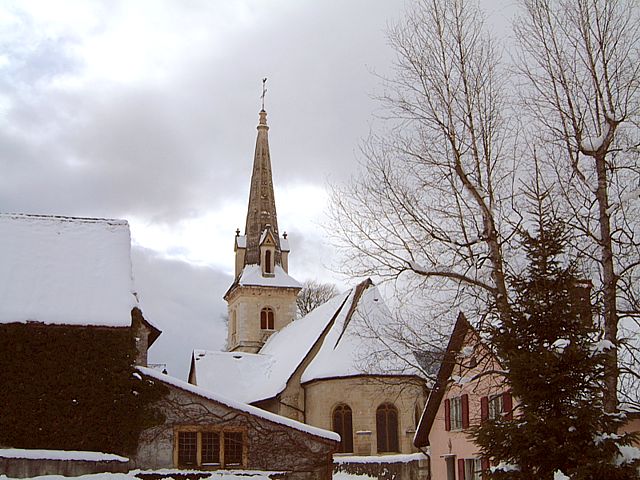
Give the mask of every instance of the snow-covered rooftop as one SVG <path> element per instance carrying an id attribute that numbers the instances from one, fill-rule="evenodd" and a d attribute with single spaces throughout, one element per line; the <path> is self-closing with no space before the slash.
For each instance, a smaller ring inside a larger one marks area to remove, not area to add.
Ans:
<path id="1" fill-rule="evenodd" d="M 230 398 L 193 385 L 178 379 L 149 368 L 143 367 L 136 367 L 140 372 L 147 376 L 194 394 L 225 405 L 236 410 L 242 411 L 278 424 L 284 425 L 294 429 L 320 437 L 340 442 L 340 437 L 337 433 L 315 427 L 281 416 Z"/>
<path id="2" fill-rule="evenodd" d="M 263 276 L 260 265 L 254 264 L 250 264 L 245 266 L 240 276 L 238 284 L 245 286 L 270 286 L 279 287 L 302 288 L 302 284 L 286 273 L 280 265 L 275 265 L 274 271 L 273 275 Z"/>
<path id="3" fill-rule="evenodd" d="M 250 403 L 274 397 L 284 389 L 289 379 L 305 359 L 316 342 L 326 333 L 319 350 L 302 374 L 302 383 L 324 378 L 343 377 L 363 374 L 363 361 L 373 349 L 379 347 L 370 336 L 362 335 L 359 329 L 367 327 L 362 324 L 379 324 L 388 320 L 390 314 L 377 288 L 370 283 L 365 283 L 360 286 L 333 298 L 300 319 L 294 321 L 270 337 L 258 354 L 234 352 L 215 352 L 197 349 L 194 353 L 194 371 L 196 384 L 210 391 L 219 392 L 243 402 Z M 392 356 L 387 356 L 386 364 L 367 368 L 367 374 L 387 374 L 391 371 L 413 374 L 418 372 L 407 372 L 403 365 L 393 365 L 400 360 Z"/>
<path id="4" fill-rule="evenodd" d="M 258 354 L 235 352 L 218 352 L 199 350 L 194 351 L 194 364 L 196 381 L 199 386 L 210 391 L 221 392 L 239 401 L 250 403 L 274 397 L 285 388 L 288 380 L 309 352 L 331 320 L 334 314 L 344 303 L 351 291 L 335 297 L 300 319 L 294 321 L 280 331 L 273 334 Z"/>
<path id="5" fill-rule="evenodd" d="M 130 253 L 130 235 L 128 223 L 123 220 L 46 216 L 18 214 L 0 214 L 0 323 L 26 322 L 31 321 L 50 324 L 87 325 L 122 327 L 131 325 L 131 309 L 137 305 L 133 287 Z"/>

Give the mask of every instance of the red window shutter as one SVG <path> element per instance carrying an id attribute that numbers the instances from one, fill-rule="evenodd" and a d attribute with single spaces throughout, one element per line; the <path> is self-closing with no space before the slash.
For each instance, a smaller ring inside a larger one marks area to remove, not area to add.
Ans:
<path id="1" fill-rule="evenodd" d="M 489 415 L 488 401 L 488 397 L 484 396 L 482 397 L 481 398 L 481 421 L 484 421 L 488 419 Z"/>
<path id="2" fill-rule="evenodd" d="M 445 430 L 450 432 L 451 428 L 451 423 L 450 400 L 446 398 L 444 403 L 445 409 Z"/>
<path id="3" fill-rule="evenodd" d="M 513 419 L 513 406 L 512 397 L 510 392 L 504 392 L 503 395 L 503 413 L 505 414 L 505 418 L 509 420 Z"/>
<path id="4" fill-rule="evenodd" d="M 482 473 L 483 478 L 486 478 L 486 474 L 488 473 L 490 467 L 490 463 L 488 458 L 484 457 L 481 459 L 481 463 Z"/>
<path id="5" fill-rule="evenodd" d="M 469 403 L 468 394 L 463 394 L 461 398 L 462 404 L 462 428 L 465 429 L 469 427 Z"/>
<path id="6" fill-rule="evenodd" d="M 458 459 L 458 472 L 459 480 L 465 480 L 465 464 L 464 459 Z"/>

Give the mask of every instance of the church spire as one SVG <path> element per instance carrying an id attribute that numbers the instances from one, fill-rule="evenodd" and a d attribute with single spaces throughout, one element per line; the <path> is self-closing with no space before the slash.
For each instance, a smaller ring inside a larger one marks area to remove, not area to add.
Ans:
<path id="1" fill-rule="evenodd" d="M 263 109 L 259 113 L 259 123 L 257 127 L 258 131 L 255 150 L 245 230 L 246 240 L 246 249 L 245 264 L 260 264 L 260 242 L 265 230 L 270 229 L 276 242 L 275 263 L 281 264 L 281 253 L 273 184 L 268 139 L 267 112 Z M 263 107 L 265 91 L 264 84 L 267 79 L 263 79 Z"/>

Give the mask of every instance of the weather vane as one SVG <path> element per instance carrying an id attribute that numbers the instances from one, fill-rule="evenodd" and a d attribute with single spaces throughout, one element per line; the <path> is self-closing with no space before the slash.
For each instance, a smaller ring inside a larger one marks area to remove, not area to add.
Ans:
<path id="1" fill-rule="evenodd" d="M 262 101 L 262 110 L 264 110 L 264 101 L 267 89 L 266 88 L 266 83 L 267 79 L 265 76 L 262 81 L 263 85 L 262 89 L 262 93 L 261 97 Z"/>

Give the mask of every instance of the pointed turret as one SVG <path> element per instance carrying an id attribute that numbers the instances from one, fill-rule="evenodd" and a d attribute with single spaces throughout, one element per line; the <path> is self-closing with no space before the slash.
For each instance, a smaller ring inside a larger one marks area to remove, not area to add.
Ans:
<path id="1" fill-rule="evenodd" d="M 274 192 L 268 138 L 267 112 L 263 109 L 259 113 L 259 123 L 257 127 L 258 131 L 255 150 L 245 230 L 246 241 L 245 264 L 261 264 L 260 245 L 261 238 L 266 230 L 270 229 L 273 234 L 273 238 L 275 242 L 275 264 L 281 264 L 281 252 Z"/>

